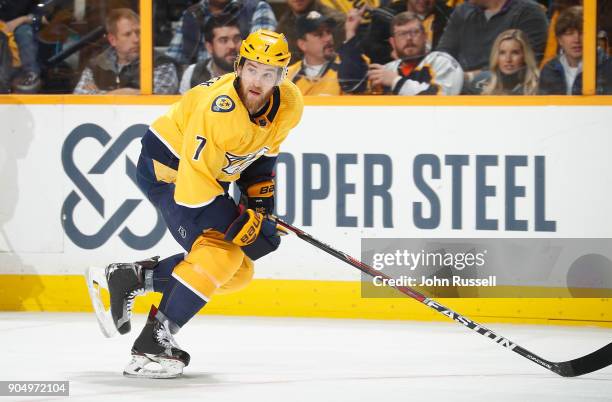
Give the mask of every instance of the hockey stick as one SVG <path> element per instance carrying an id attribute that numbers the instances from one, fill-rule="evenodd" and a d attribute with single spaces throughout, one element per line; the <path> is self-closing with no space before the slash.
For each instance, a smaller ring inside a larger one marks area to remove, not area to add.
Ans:
<path id="1" fill-rule="evenodd" d="M 612 364 L 612 342 L 605 346 L 587 355 L 572 360 L 561 362 L 552 362 L 542 358 L 504 337 L 495 333 L 489 329 L 425 296 L 412 288 L 405 286 L 392 286 L 397 290 L 478 333 L 491 339 L 498 344 L 514 352 L 563 377 L 576 377 L 599 370 Z M 318 240 L 301 230 L 275 217 L 277 224 L 296 234 L 299 238 L 349 264 L 372 277 L 379 276 L 385 279 L 391 279 L 390 277 L 378 271 L 366 264 Z"/>

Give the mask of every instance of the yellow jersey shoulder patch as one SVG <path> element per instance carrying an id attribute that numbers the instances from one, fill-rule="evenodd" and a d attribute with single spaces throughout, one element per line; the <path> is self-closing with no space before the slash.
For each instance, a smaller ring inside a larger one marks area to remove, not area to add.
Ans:
<path id="1" fill-rule="evenodd" d="M 229 96 L 225 95 L 219 95 L 213 101 L 210 109 L 214 112 L 229 112 L 235 109 L 235 104 L 233 100 Z"/>

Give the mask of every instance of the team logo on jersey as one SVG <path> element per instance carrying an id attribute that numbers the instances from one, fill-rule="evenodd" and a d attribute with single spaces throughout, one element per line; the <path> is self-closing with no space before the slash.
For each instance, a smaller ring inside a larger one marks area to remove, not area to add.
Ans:
<path id="1" fill-rule="evenodd" d="M 226 151 L 225 155 L 227 162 L 226 166 L 222 168 L 222 171 L 228 175 L 233 175 L 241 173 L 243 171 L 262 155 L 266 153 L 269 149 L 268 147 L 264 147 L 256 152 L 245 155 L 235 155 Z"/>
<path id="2" fill-rule="evenodd" d="M 199 84 L 201 86 L 209 87 L 210 86 L 214 83 L 220 79 L 221 79 L 221 76 L 216 76 L 218 77 L 214 77 L 206 81 Z"/>
<path id="3" fill-rule="evenodd" d="M 228 112 L 232 111 L 235 107 L 234 103 L 230 97 L 226 95 L 221 95 L 214 99 L 211 109 L 214 112 Z"/>

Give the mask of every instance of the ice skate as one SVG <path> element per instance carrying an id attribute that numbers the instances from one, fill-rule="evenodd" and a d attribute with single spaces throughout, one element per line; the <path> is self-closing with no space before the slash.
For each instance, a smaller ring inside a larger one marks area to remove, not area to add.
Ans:
<path id="1" fill-rule="evenodd" d="M 152 278 L 145 278 L 144 268 L 153 268 L 157 263 L 159 257 L 155 257 L 134 263 L 114 263 L 109 265 L 104 269 L 92 267 L 86 272 L 88 288 L 92 302 L 100 328 L 106 337 L 112 337 L 118 334 L 127 334 L 131 328 L 130 318 L 135 297 L 145 293 L 145 289 L 151 290 L 153 284 L 147 284 Z"/>
<path id="2" fill-rule="evenodd" d="M 190 358 L 189 354 L 181 349 L 174 339 L 172 334 L 177 332 L 179 327 L 168 319 L 152 305 L 145 327 L 133 345 L 131 353 L 133 357 L 126 367 L 123 374 L 129 377 L 152 378 L 173 378 L 181 376 L 183 372 L 183 368 L 189 364 Z"/>

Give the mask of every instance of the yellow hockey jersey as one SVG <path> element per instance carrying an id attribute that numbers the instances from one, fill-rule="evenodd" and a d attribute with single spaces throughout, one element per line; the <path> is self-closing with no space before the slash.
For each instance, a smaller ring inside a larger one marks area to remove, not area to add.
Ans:
<path id="1" fill-rule="evenodd" d="M 300 92 L 294 84 L 285 79 L 274 91 L 270 99 L 258 115 L 250 115 L 238 96 L 234 74 L 230 73 L 199 85 L 186 92 L 181 99 L 151 125 L 151 130 L 180 160 L 175 182 L 175 192 L 174 197 L 177 204 L 193 208 L 205 206 L 224 193 L 224 189 L 219 182 L 232 182 L 238 179 L 241 173 L 261 156 L 275 156 L 279 153 L 280 145 L 285 139 L 290 131 L 300 121 L 303 110 L 303 100 Z"/>
<path id="2" fill-rule="evenodd" d="M 343 94 L 339 82 L 338 71 L 340 60 L 338 57 L 332 62 L 328 63 L 318 77 L 311 78 L 305 75 L 303 61 L 299 61 L 289 67 L 287 76 L 299 89 L 303 95 L 307 96 L 320 95 L 334 96 Z"/>

